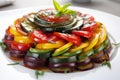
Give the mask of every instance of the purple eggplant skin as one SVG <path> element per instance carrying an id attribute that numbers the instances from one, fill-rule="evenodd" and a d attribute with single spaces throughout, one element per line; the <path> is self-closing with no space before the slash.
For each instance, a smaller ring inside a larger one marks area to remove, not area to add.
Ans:
<path id="1" fill-rule="evenodd" d="M 13 35 L 9 35 L 5 34 L 3 41 L 5 44 L 7 48 L 6 50 L 10 50 L 12 41 L 14 40 L 14 36 Z"/>
<path id="2" fill-rule="evenodd" d="M 109 52 L 107 52 L 105 53 L 103 49 L 102 51 L 99 51 L 101 52 L 94 54 L 96 55 L 91 56 L 91 61 L 97 63 L 102 63 L 104 61 L 109 61 L 110 57 L 109 59 Z M 108 49 L 107 51 L 109 51 Z"/>
<path id="3" fill-rule="evenodd" d="M 5 49 L 9 51 L 11 48 L 11 46 L 12 40 L 3 39 L 3 41 L 7 48 Z"/>
<path id="4" fill-rule="evenodd" d="M 110 44 L 107 49 L 106 47 L 104 50 L 104 54 L 110 54 L 110 53 L 112 49 L 112 45 Z"/>
<path id="5" fill-rule="evenodd" d="M 91 62 L 91 59 L 88 57 L 84 59 L 79 61 L 79 59 L 76 63 L 76 65 L 79 66 L 84 65 Z"/>
<path id="6" fill-rule="evenodd" d="M 11 48 L 9 53 L 11 57 L 18 58 L 18 59 L 21 58 L 21 59 L 24 58 L 27 53 L 27 51 L 23 51 L 17 50 Z"/>
<path id="7" fill-rule="evenodd" d="M 79 71 L 86 71 L 94 68 L 95 67 L 95 63 L 91 62 L 88 63 L 83 65 L 78 65 L 80 66 L 77 65 L 76 69 Z"/>
<path id="8" fill-rule="evenodd" d="M 109 61 L 110 59 L 109 55 L 112 49 L 112 46 L 110 42 L 107 47 L 106 45 L 106 48 L 101 51 L 100 52 L 95 54 L 96 55 L 91 56 L 92 63 L 93 62 L 98 63 L 102 63 L 104 61 Z"/>
<path id="9" fill-rule="evenodd" d="M 29 61 L 24 61 L 24 66 L 31 69 L 38 69 L 39 67 L 40 66 L 36 63 L 28 62 Z"/>
<path id="10" fill-rule="evenodd" d="M 64 72 L 69 73 L 75 71 L 75 69 L 76 63 L 74 62 L 69 62 L 65 63 L 49 63 L 49 69 L 54 72 L 57 73 L 66 73 Z"/>
<path id="11" fill-rule="evenodd" d="M 12 35 L 7 35 L 7 33 L 4 37 L 4 39 L 8 40 L 12 40 L 10 41 L 14 40 L 14 36 Z"/>
<path id="12" fill-rule="evenodd" d="M 88 57 L 84 59 L 76 62 L 76 70 L 80 71 L 84 71 L 89 70 L 93 68 L 94 68 L 94 63 L 91 62 L 91 58 Z"/>
<path id="13" fill-rule="evenodd" d="M 95 63 L 101 63 L 105 61 L 109 61 L 110 59 L 108 54 L 104 54 L 104 55 L 96 60 Z"/>
<path id="14" fill-rule="evenodd" d="M 102 49 L 100 52 L 93 54 L 95 55 L 90 56 L 92 62 L 96 62 L 96 60 L 100 58 L 104 55 L 104 51 Z"/>
<path id="15" fill-rule="evenodd" d="M 41 58 L 41 59 L 30 56 L 26 55 L 24 59 L 24 61 L 23 61 L 25 66 L 32 69 L 36 69 L 44 66 L 47 66 L 48 62 L 47 64 L 48 60 L 49 59 L 43 58 Z"/>

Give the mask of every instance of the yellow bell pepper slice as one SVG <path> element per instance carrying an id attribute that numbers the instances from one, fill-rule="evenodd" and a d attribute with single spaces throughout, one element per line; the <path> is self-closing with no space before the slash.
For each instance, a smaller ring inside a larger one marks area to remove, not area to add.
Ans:
<path id="1" fill-rule="evenodd" d="M 36 48 L 39 49 L 49 49 L 58 48 L 64 45 L 66 43 L 62 40 L 58 40 L 60 41 L 56 41 L 55 43 L 40 43 L 36 45 Z"/>
<path id="2" fill-rule="evenodd" d="M 70 42 L 61 47 L 55 50 L 54 54 L 53 52 L 54 55 L 59 54 L 59 52 L 60 52 L 66 49 L 71 47 L 71 46 L 74 44 Z"/>
<path id="3" fill-rule="evenodd" d="M 33 43 L 33 41 L 27 36 L 14 36 L 14 41 L 21 43 L 29 44 L 27 43 Z"/>
<path id="4" fill-rule="evenodd" d="M 99 29 L 100 35 L 98 42 L 95 47 L 99 46 L 100 45 L 106 40 L 107 36 L 107 32 L 105 26 L 102 25 Z"/>
<path id="5" fill-rule="evenodd" d="M 15 26 L 11 26 L 10 29 L 10 33 L 16 36 L 22 36 L 22 34 L 21 34 L 17 31 Z"/>
<path id="6" fill-rule="evenodd" d="M 74 52 L 82 49 L 88 46 L 89 44 L 89 42 L 86 42 L 82 43 L 77 47 L 70 49 L 70 52 Z"/>
<path id="7" fill-rule="evenodd" d="M 97 22 L 98 27 L 99 27 L 103 24 L 101 22 Z"/>
<path id="8" fill-rule="evenodd" d="M 100 33 L 99 33 L 95 34 L 95 36 L 89 41 L 89 45 L 85 48 L 83 50 L 84 52 L 88 51 L 94 47 L 98 42 Z"/>

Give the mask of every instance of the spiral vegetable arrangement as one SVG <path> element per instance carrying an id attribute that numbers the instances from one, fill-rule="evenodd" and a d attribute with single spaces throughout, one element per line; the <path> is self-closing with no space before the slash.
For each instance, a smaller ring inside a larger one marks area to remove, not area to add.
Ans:
<path id="1" fill-rule="evenodd" d="M 19 18 L 15 20 L 13 25 L 10 25 L 6 31 L 3 41 L 7 48 L 5 49 L 9 51 L 10 58 L 14 60 L 22 60 L 25 66 L 32 69 L 41 69 L 42 67 L 46 67 L 50 69 L 51 71 L 61 73 L 67 72 L 72 72 L 76 70 L 78 70 L 82 71 L 91 69 L 95 67 L 96 63 L 102 64 L 105 61 L 109 61 L 109 54 L 112 48 L 110 41 L 107 34 L 105 26 L 101 23 L 94 20 L 94 17 L 88 14 L 85 14 L 72 10 L 66 8 L 70 6 L 70 4 L 66 4 L 62 6 L 58 5 L 60 4 L 54 0 L 53 0 L 55 8 L 56 9 L 44 9 L 37 12 L 33 12 L 23 16 L 23 17 Z"/>

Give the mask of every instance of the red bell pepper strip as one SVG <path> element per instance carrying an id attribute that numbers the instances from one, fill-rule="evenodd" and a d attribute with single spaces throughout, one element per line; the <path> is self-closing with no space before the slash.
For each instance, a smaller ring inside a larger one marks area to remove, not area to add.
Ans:
<path id="1" fill-rule="evenodd" d="M 61 39 L 59 38 L 52 33 L 46 33 L 46 34 L 48 38 L 48 42 L 55 42 Z"/>
<path id="2" fill-rule="evenodd" d="M 98 23 L 96 22 L 92 22 L 90 23 L 84 24 L 84 27 L 83 25 L 82 30 L 86 30 L 87 28 L 91 28 L 91 30 L 93 30 L 97 28 L 98 27 Z"/>
<path id="3" fill-rule="evenodd" d="M 47 38 L 46 34 L 45 34 L 40 30 L 36 30 L 34 31 L 29 34 L 29 38 L 34 41 L 38 43 L 41 43 L 48 42 L 48 38 Z"/>
<path id="4" fill-rule="evenodd" d="M 28 50 L 31 46 L 32 47 L 33 44 L 28 44 L 20 43 L 13 41 L 12 40 L 11 47 L 12 49 L 24 51 Z"/>
<path id="5" fill-rule="evenodd" d="M 53 34 L 60 38 L 65 40 L 69 42 L 71 42 L 76 45 L 80 45 L 81 41 L 81 38 L 78 36 L 74 34 L 68 34 L 56 32 L 53 33 Z"/>
<path id="6" fill-rule="evenodd" d="M 86 38 L 91 38 L 93 35 L 93 33 L 89 31 L 84 31 L 80 30 L 82 31 L 73 30 L 72 33 Z"/>

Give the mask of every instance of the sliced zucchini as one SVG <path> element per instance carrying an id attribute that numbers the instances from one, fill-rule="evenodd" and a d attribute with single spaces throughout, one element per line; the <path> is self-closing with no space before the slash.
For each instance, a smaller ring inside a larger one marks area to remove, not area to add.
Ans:
<path id="1" fill-rule="evenodd" d="M 27 16 L 27 20 L 31 21 L 30 22 L 34 23 L 34 21 L 35 13 L 34 13 L 32 14 L 31 14 Z"/>
<path id="2" fill-rule="evenodd" d="M 51 52 L 50 54 L 50 52 L 46 53 L 39 54 L 28 52 L 27 55 L 35 58 L 41 58 L 39 59 L 43 58 L 47 58 L 50 57 Z"/>
<path id="3" fill-rule="evenodd" d="M 100 47 L 95 50 L 95 53 L 97 53 L 104 49 L 105 48 L 105 44 L 103 42 Z"/>
<path id="4" fill-rule="evenodd" d="M 26 19 L 25 21 L 21 22 L 21 26 L 24 31 L 27 32 L 31 32 L 36 29 L 36 26 L 38 26 L 30 22 Z"/>
<path id="5" fill-rule="evenodd" d="M 83 25 L 83 19 L 79 20 L 76 21 L 76 22 L 71 28 L 63 30 L 63 32 L 71 32 L 73 30 L 79 30 Z"/>
<path id="6" fill-rule="evenodd" d="M 51 49 L 41 50 L 33 48 L 30 48 L 29 51 L 33 53 L 39 54 L 46 53 L 53 51 L 55 49 Z"/>
<path id="7" fill-rule="evenodd" d="M 62 56 L 64 56 L 68 57 L 75 56 L 81 53 L 82 51 L 82 49 L 72 52 L 68 52 L 63 54 Z"/>
<path id="8" fill-rule="evenodd" d="M 84 51 L 82 55 L 81 53 L 78 57 L 78 60 L 82 60 L 88 57 L 89 57 L 94 54 L 94 50 L 92 48 L 91 50 L 84 53 Z"/>
<path id="9" fill-rule="evenodd" d="M 76 56 L 69 57 L 65 57 L 59 56 L 61 57 L 53 57 L 49 58 L 49 62 L 52 63 L 64 63 L 73 62 L 77 61 L 77 60 Z"/>

